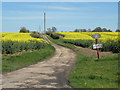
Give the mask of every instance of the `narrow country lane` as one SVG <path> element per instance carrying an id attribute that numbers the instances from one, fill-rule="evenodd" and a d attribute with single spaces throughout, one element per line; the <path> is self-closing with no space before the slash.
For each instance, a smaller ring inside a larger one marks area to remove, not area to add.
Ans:
<path id="1" fill-rule="evenodd" d="M 56 50 L 55 54 L 52 57 L 45 60 L 36 64 L 32 65 L 29 66 L 15 71 L 2 75 L 2 88 L 71 88 L 68 84 L 67 77 L 70 71 L 74 65 L 75 64 L 75 60 L 76 56 L 74 52 L 71 50 L 67 48 L 51 43 L 55 48 Z M 45 39 L 49 42 L 51 42 L 47 39 L 48 38 L 44 36 Z"/>

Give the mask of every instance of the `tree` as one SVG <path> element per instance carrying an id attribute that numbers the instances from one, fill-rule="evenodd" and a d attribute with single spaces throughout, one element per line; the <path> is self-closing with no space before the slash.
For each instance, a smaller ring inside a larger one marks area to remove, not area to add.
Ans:
<path id="1" fill-rule="evenodd" d="M 120 32 L 120 29 L 118 29 L 114 32 Z"/>
<path id="2" fill-rule="evenodd" d="M 79 29 L 75 29 L 74 32 L 79 32 Z"/>
<path id="3" fill-rule="evenodd" d="M 47 28 L 47 31 L 50 32 L 56 32 L 57 30 L 57 28 L 55 27 L 51 27 L 53 28 Z"/>
<path id="4" fill-rule="evenodd" d="M 48 33 L 49 32 L 52 32 L 52 29 L 51 28 L 47 28 Z"/>
<path id="5" fill-rule="evenodd" d="M 112 32 L 109 28 L 107 31 L 108 32 Z"/>
<path id="6" fill-rule="evenodd" d="M 98 27 L 96 28 L 91 32 L 102 32 L 102 31 L 101 27 Z"/>
<path id="7" fill-rule="evenodd" d="M 56 32 L 57 30 L 57 28 L 56 27 L 52 27 L 52 32 Z"/>
<path id="8" fill-rule="evenodd" d="M 82 32 L 86 32 L 87 30 L 86 29 L 82 29 Z"/>
<path id="9" fill-rule="evenodd" d="M 31 33 L 36 34 L 41 34 L 37 31 L 31 31 Z"/>
<path id="10" fill-rule="evenodd" d="M 20 31 L 18 32 L 23 33 L 28 33 L 31 32 L 24 27 L 21 27 Z"/>
<path id="11" fill-rule="evenodd" d="M 27 34 L 28 33 L 31 31 L 27 30 Z"/>
<path id="12" fill-rule="evenodd" d="M 74 32 L 87 32 L 87 30 L 85 29 L 75 29 Z"/>
<path id="13" fill-rule="evenodd" d="M 109 28 L 108 30 L 105 28 L 98 27 L 96 28 L 91 32 L 112 32 Z"/>
<path id="14" fill-rule="evenodd" d="M 91 32 L 91 29 L 88 29 L 87 32 Z"/>
<path id="15" fill-rule="evenodd" d="M 108 31 L 105 27 L 104 29 L 103 27 L 102 32 L 107 32 Z"/>

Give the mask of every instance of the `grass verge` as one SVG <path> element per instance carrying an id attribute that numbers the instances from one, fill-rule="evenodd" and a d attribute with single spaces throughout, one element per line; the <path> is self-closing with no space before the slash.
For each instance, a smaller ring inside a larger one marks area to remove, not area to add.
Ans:
<path id="1" fill-rule="evenodd" d="M 45 59 L 46 58 L 47 58 L 52 55 L 53 55 L 54 51 L 55 53 L 55 48 L 53 46 L 49 45 L 46 44 L 45 48 L 43 48 L 43 49 L 30 52 L 25 52 L 20 55 L 14 56 L 3 56 L 2 61 L 2 71 L 3 73 L 12 71 L 22 68 L 26 66 L 28 66 L 32 64 L 34 64 Z"/>
<path id="2" fill-rule="evenodd" d="M 48 37 L 52 42 L 62 46 L 70 48 L 76 52 L 77 56 L 77 60 L 76 65 L 72 71 L 69 76 L 69 84 L 74 88 L 118 88 L 118 83 L 120 83 L 120 79 L 118 79 L 118 77 L 120 74 L 119 70 L 118 69 L 118 55 L 114 55 L 101 58 L 99 60 L 94 57 L 90 56 L 92 57 L 86 55 L 75 48 L 75 46 L 71 44 L 64 43 L 60 40 L 56 40 L 51 38 L 51 37 L 48 36 Z"/>
<path id="3" fill-rule="evenodd" d="M 114 55 L 112 56 L 106 57 L 99 59 L 99 60 L 92 57 L 89 57 L 80 52 L 78 52 L 78 56 L 76 64 L 76 66 L 72 71 L 70 74 L 69 78 L 70 82 L 70 84 L 72 87 L 79 88 L 118 88 L 118 82 L 119 84 L 118 76 L 120 73 L 118 71 L 118 55 Z"/>
<path id="4" fill-rule="evenodd" d="M 63 43 L 61 39 L 53 39 L 49 36 L 47 36 L 49 40 L 56 44 L 57 44 L 61 46 L 69 48 L 73 50 L 75 50 L 75 46 L 71 44 L 67 43 Z"/>

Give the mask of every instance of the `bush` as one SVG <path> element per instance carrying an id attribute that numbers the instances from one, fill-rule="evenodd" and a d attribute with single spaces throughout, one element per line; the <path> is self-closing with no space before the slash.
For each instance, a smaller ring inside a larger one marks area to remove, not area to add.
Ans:
<path id="1" fill-rule="evenodd" d="M 80 46 L 86 48 L 90 47 L 93 43 L 93 41 L 91 40 L 63 40 L 64 43 L 68 43 L 73 44 L 77 46 Z"/>
<path id="2" fill-rule="evenodd" d="M 55 33 L 49 32 L 45 33 L 54 39 L 59 39 L 60 37 L 61 36 Z"/>
<path id="3" fill-rule="evenodd" d="M 32 34 L 40 34 L 40 33 L 35 31 L 31 31 Z"/>
<path id="4" fill-rule="evenodd" d="M 53 39 L 59 39 L 60 38 L 59 35 L 58 35 L 54 33 L 52 33 L 51 36 Z"/>
<path id="5" fill-rule="evenodd" d="M 36 34 L 33 33 L 29 35 L 33 36 L 31 37 L 37 38 L 41 38 L 41 34 L 36 33 L 38 34 L 34 33 Z"/>
<path id="6" fill-rule="evenodd" d="M 66 36 L 62 34 L 58 34 L 57 32 L 57 35 L 64 37 Z"/>
<path id="7" fill-rule="evenodd" d="M 22 33 L 28 33 L 31 32 L 24 27 L 22 27 L 19 32 Z"/>
<path id="8" fill-rule="evenodd" d="M 101 48 L 101 51 L 112 51 L 114 53 L 119 53 L 120 51 L 119 42 L 109 41 L 105 42 L 107 43 L 103 43 L 103 48 Z"/>
<path id="9" fill-rule="evenodd" d="M 51 32 L 46 32 L 47 35 L 51 35 L 53 33 Z"/>
<path id="10" fill-rule="evenodd" d="M 119 42 L 116 42 L 108 40 L 108 41 L 104 43 L 100 42 L 104 45 L 103 46 L 100 50 L 103 51 L 112 51 L 114 53 L 119 53 L 120 51 L 120 49 Z M 80 46 L 86 48 L 91 48 L 92 49 L 93 42 L 94 43 L 96 43 L 92 40 L 69 40 L 63 39 L 63 42 L 66 43 L 75 44 L 73 45 Z"/>
<path id="11" fill-rule="evenodd" d="M 5 54 L 13 54 L 13 53 L 25 50 L 27 51 L 28 50 L 39 50 L 43 48 L 44 48 L 45 44 L 46 43 L 41 42 L 41 43 L 37 41 L 33 40 L 35 41 L 32 40 L 28 42 L 24 42 L 10 41 L 6 41 L 4 42 L 3 40 L 2 45 L 2 53 Z"/>

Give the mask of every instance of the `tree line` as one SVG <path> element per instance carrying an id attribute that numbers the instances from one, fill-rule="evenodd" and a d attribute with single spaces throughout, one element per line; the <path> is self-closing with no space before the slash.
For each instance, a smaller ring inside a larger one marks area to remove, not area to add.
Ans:
<path id="1" fill-rule="evenodd" d="M 112 30 L 104 28 L 98 27 L 96 27 L 96 28 L 92 30 L 90 29 L 76 29 L 72 32 L 112 32 Z M 18 32 L 23 33 L 41 33 L 37 31 L 31 31 L 25 28 L 26 27 L 21 27 L 20 31 Z M 47 28 L 47 31 L 45 32 L 56 32 L 57 30 L 57 28 L 53 26 L 52 28 Z M 120 29 L 118 29 L 114 32 L 120 32 Z"/>
<path id="2" fill-rule="evenodd" d="M 98 27 L 96 27 L 96 28 L 92 30 L 90 29 L 86 30 L 88 29 L 75 29 L 74 32 L 112 32 L 112 30 L 104 28 Z M 120 29 L 118 29 L 114 32 L 120 32 Z"/>
<path id="3" fill-rule="evenodd" d="M 19 33 L 41 33 L 37 31 L 31 31 L 27 29 L 25 28 L 27 27 L 21 27 Z M 47 31 L 45 32 L 56 32 L 57 30 L 57 28 L 55 27 L 51 27 L 53 28 L 47 28 Z"/>

